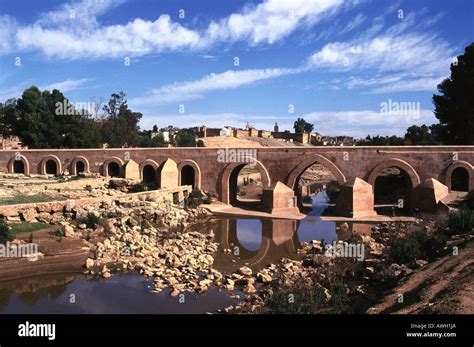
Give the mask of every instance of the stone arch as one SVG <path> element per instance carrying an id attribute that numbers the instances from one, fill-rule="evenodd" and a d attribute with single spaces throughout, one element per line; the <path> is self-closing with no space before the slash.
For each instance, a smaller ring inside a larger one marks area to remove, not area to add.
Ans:
<path id="1" fill-rule="evenodd" d="M 102 167 L 102 175 L 107 177 L 108 175 L 109 177 L 108 167 L 110 163 L 116 163 L 119 167 L 120 171 L 119 175 L 122 176 L 123 167 L 124 163 L 122 159 L 118 157 L 110 157 L 103 162 Z"/>
<path id="2" fill-rule="evenodd" d="M 63 172 L 62 167 L 61 161 L 60 160 L 57 156 L 53 155 L 49 155 L 45 157 L 41 160 L 40 167 L 40 173 L 44 175 L 47 174 L 47 168 L 48 162 L 54 162 L 55 166 L 55 171 L 56 171 L 55 175 L 59 175 Z"/>
<path id="3" fill-rule="evenodd" d="M 368 177 L 366 181 L 374 187 L 375 187 L 375 182 L 380 172 L 387 168 L 391 167 L 395 167 L 404 171 L 409 177 L 411 184 L 411 188 L 413 189 L 421 183 L 419 176 L 414 168 L 410 164 L 403 160 L 395 158 L 391 158 L 383 161 L 374 166 L 370 172 L 367 177 Z"/>
<path id="4" fill-rule="evenodd" d="M 346 178 L 339 168 L 331 161 L 325 157 L 321 155 L 316 154 L 305 160 L 292 170 L 287 180 L 287 186 L 294 189 L 298 179 L 303 173 L 307 168 L 316 163 L 320 163 L 326 168 L 331 171 L 331 172 L 337 180 L 340 185 L 346 183 Z"/>
<path id="5" fill-rule="evenodd" d="M 14 173 L 14 167 L 16 159 L 17 157 L 23 164 L 24 172 L 22 172 L 26 175 L 29 175 L 30 173 L 30 167 L 28 159 L 25 156 L 21 155 L 14 155 L 16 156 L 12 157 L 8 163 L 8 164 L 7 168 L 9 173 Z"/>
<path id="6" fill-rule="evenodd" d="M 263 189 L 269 188 L 271 184 L 271 179 L 267 169 L 261 162 L 253 158 L 252 157 L 252 161 L 248 163 L 244 162 L 232 163 L 228 164 L 221 173 L 219 181 L 220 185 L 220 201 L 227 204 L 230 204 L 231 197 L 230 196 L 230 177 L 233 171 L 240 166 L 251 165 L 249 164 L 255 165 L 260 174 L 262 181 L 262 185 Z"/>
<path id="7" fill-rule="evenodd" d="M 178 181 L 181 186 L 182 174 L 182 170 L 185 166 L 189 166 L 193 168 L 194 170 L 194 188 L 196 189 L 200 189 L 201 187 L 201 171 L 199 165 L 193 160 L 187 159 L 189 160 L 184 160 L 179 163 L 178 166 Z"/>
<path id="8" fill-rule="evenodd" d="M 83 156 L 76 156 L 72 161 L 70 165 L 70 171 L 71 175 L 76 175 L 78 174 L 77 169 L 77 165 L 80 161 L 81 162 L 84 164 L 84 168 L 83 172 L 86 173 L 90 173 L 90 164 L 87 158 Z"/>
<path id="9" fill-rule="evenodd" d="M 458 168 L 465 168 L 469 176 L 469 189 L 467 190 L 471 191 L 474 190 L 474 167 L 469 163 L 465 161 L 454 161 L 448 168 L 446 172 L 445 183 L 445 184 L 449 189 L 451 192 L 452 184 L 452 174 L 454 170 Z"/>
<path id="10" fill-rule="evenodd" d="M 144 171 L 147 166 L 152 166 L 155 172 L 155 181 L 156 181 L 158 176 L 158 172 L 159 164 L 155 161 L 151 159 L 146 159 L 139 164 L 139 169 L 140 179 L 143 180 L 145 179 Z"/>

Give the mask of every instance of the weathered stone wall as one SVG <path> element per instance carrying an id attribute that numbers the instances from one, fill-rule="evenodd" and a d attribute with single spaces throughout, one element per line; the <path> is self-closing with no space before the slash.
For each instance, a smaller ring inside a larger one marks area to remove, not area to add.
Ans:
<path id="1" fill-rule="evenodd" d="M 357 177 L 373 185 L 378 173 L 387 167 L 396 166 L 408 173 L 414 187 L 429 178 L 434 178 L 450 187 L 451 183 L 449 174 L 455 167 L 464 167 L 470 175 L 470 189 L 474 190 L 474 146 L 427 146 L 373 147 L 328 147 L 270 147 L 256 148 L 255 166 L 261 174 L 264 188 L 269 187 L 273 182 L 281 181 L 293 189 L 301 172 L 315 163 L 320 163 L 330 170 L 341 184 Z M 79 157 L 85 158 L 90 172 L 104 174 L 104 163 L 112 161 L 124 164 L 129 158 L 139 164 L 147 161 L 161 165 L 168 159 L 175 161 L 179 167 L 183 161 L 192 161 L 199 169 L 201 188 L 211 193 L 219 195 L 224 202 L 228 198 L 229 178 L 232 171 L 239 168 L 239 163 L 218 160 L 220 148 L 124 148 L 120 149 L 87 149 L 0 151 L 0 171 L 12 173 L 14 159 L 23 160 L 30 173 L 41 173 L 46 158 L 57 160 L 62 170 L 72 172 L 71 165 Z"/>

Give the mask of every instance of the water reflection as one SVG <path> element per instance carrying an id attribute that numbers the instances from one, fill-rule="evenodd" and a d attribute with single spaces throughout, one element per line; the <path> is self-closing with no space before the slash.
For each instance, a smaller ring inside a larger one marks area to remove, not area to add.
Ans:
<path id="1" fill-rule="evenodd" d="M 202 295 L 195 293 L 185 293 L 185 305 L 179 302 L 178 297 L 171 297 L 168 289 L 158 294 L 151 292 L 152 279 L 148 279 L 135 272 L 128 273 L 117 274 L 106 280 L 102 279 L 88 279 L 81 275 L 49 275 L 12 282 L 0 289 L 0 309 L 1 313 L 30 314 L 81 314 L 152 313 L 163 314 L 184 313 L 199 313 L 214 312 L 234 303 L 229 292 L 215 288 L 210 288 L 206 294 Z M 74 293 L 74 301 L 70 300 Z"/>
<path id="2" fill-rule="evenodd" d="M 222 272 L 231 272 L 244 265 L 252 267 L 256 271 L 272 263 L 277 262 L 283 257 L 294 259 L 298 258 L 297 251 L 304 242 L 309 242 L 313 240 L 324 240 L 327 244 L 339 239 L 335 222 L 321 220 L 321 215 L 330 205 L 327 193 L 324 191 L 312 197 L 312 208 L 307 217 L 300 221 L 279 219 L 242 219 L 224 218 L 211 221 L 205 228 L 214 229 L 215 239 L 220 245 L 215 261 L 216 268 Z"/>

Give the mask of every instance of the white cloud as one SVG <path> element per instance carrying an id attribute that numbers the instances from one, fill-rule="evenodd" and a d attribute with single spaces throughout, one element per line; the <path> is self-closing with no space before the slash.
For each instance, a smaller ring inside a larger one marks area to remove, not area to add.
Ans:
<path id="1" fill-rule="evenodd" d="M 4 34 L 0 38 L 5 38 L 0 45 L 1 52 L 18 51 L 38 51 L 49 57 L 64 59 L 95 58 L 112 58 L 128 56 L 139 56 L 167 51 L 204 49 L 220 42 L 248 41 L 250 44 L 267 43 L 271 44 L 286 37 L 299 28 L 312 25 L 333 14 L 344 5 L 343 0 L 265 0 L 257 5 L 246 5 L 241 12 L 233 14 L 210 24 L 202 30 L 193 30 L 171 20 L 169 15 L 163 14 L 153 21 L 138 18 L 125 24 L 101 26 L 97 18 L 111 8 L 121 4 L 124 0 L 115 1 L 111 0 L 98 1 L 84 0 L 62 5 L 56 10 L 42 14 L 38 20 L 31 25 L 22 26 L 15 23 L 13 19 L 0 18 L 0 22 L 8 24 L 8 35 Z"/>
<path id="2" fill-rule="evenodd" d="M 346 135 L 361 138 L 369 135 L 390 135 L 394 134 L 399 136 L 403 135 L 408 127 L 414 124 L 420 125 L 425 124 L 431 125 L 437 121 L 432 110 L 420 109 L 419 114 L 413 113 L 412 115 L 395 112 L 383 113 L 369 110 L 355 111 L 325 112 L 316 112 L 308 113 L 302 116 L 307 121 L 313 123 L 316 131 L 324 135 Z"/>
<path id="3" fill-rule="evenodd" d="M 324 14 L 332 14 L 328 12 L 337 10 L 343 4 L 343 0 L 267 0 L 256 6 L 246 6 L 241 13 L 235 13 L 217 22 L 212 22 L 207 29 L 204 39 L 209 42 L 222 41 L 235 41 L 244 39 L 249 41 L 253 44 L 257 44 L 262 42 L 271 44 L 285 37 L 305 24 L 313 25 L 324 17 Z"/>
<path id="4" fill-rule="evenodd" d="M 85 84 L 93 79 L 85 78 L 84 78 L 82 79 L 76 79 L 78 80 L 69 79 L 59 82 L 57 82 L 43 86 L 38 87 L 41 90 L 47 90 L 51 91 L 55 89 L 59 90 L 63 93 L 81 88 Z"/>
<path id="5" fill-rule="evenodd" d="M 40 90 L 47 90 L 52 91 L 53 89 L 57 89 L 64 93 L 69 91 L 76 90 L 84 86 L 88 82 L 92 80 L 88 78 L 84 78 L 80 79 L 67 79 L 63 81 L 56 82 L 45 85 L 37 85 Z M 24 82 L 4 90 L 0 90 L 0 102 L 3 102 L 9 99 L 14 98 L 19 98 L 22 94 L 24 90 L 35 84 L 30 81 Z"/>
<path id="6" fill-rule="evenodd" d="M 235 71 L 229 70 L 222 73 L 212 73 L 205 76 L 198 80 L 182 82 L 166 85 L 153 90 L 147 95 L 143 97 L 131 99 L 130 105 L 144 106 L 166 104 L 164 103 L 177 102 L 201 98 L 204 94 L 215 91 L 233 89 L 260 81 L 300 72 L 300 69 L 277 68 L 271 69 L 256 69 Z"/>
<path id="7" fill-rule="evenodd" d="M 382 33 L 380 24 L 375 24 L 352 41 L 328 43 L 312 55 L 308 61 L 308 65 L 315 69 L 327 69 L 331 71 L 336 71 L 356 73 L 367 77 L 356 80 L 349 79 L 346 85 L 348 88 L 361 87 L 371 87 L 371 93 L 380 93 L 414 91 L 435 91 L 438 83 L 449 74 L 449 67 L 453 59 L 455 52 L 446 41 L 433 34 L 418 32 L 418 26 L 425 28 L 428 22 L 417 19 L 417 16 L 425 14 L 426 10 L 422 10 L 405 17 L 401 22 L 390 27 Z"/>

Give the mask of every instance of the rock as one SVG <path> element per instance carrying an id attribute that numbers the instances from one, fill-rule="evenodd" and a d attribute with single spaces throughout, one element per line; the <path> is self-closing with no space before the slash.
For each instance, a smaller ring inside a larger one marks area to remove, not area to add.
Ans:
<path id="1" fill-rule="evenodd" d="M 94 260 L 90 258 L 87 258 L 86 263 L 86 268 L 89 269 L 93 267 L 94 265 Z"/>
<path id="2" fill-rule="evenodd" d="M 103 278 L 106 279 L 111 277 L 111 276 L 110 272 L 103 272 L 102 275 Z"/>
<path id="3" fill-rule="evenodd" d="M 428 261 L 420 259 L 416 260 L 416 265 L 420 267 L 422 267 L 426 265 L 427 263 L 428 265 Z"/>
<path id="4" fill-rule="evenodd" d="M 243 275 L 246 276 L 251 276 L 252 274 L 252 270 L 248 267 L 244 266 L 240 268 L 239 268 L 238 272 Z"/>
<path id="5" fill-rule="evenodd" d="M 73 227 L 67 223 L 63 222 L 61 223 L 62 227 L 62 231 L 64 236 L 67 237 L 74 237 L 75 235 L 75 231 Z"/>
<path id="6" fill-rule="evenodd" d="M 272 280 L 272 276 L 268 274 L 259 272 L 258 274 L 257 272 L 257 280 L 263 283 L 270 283 Z"/>
<path id="7" fill-rule="evenodd" d="M 256 288 L 251 284 L 248 284 L 243 290 L 244 293 L 247 294 L 253 294 L 257 292 Z"/>
<path id="8" fill-rule="evenodd" d="M 365 269 L 368 273 L 373 274 L 375 271 L 376 270 L 372 267 L 366 267 Z"/>

